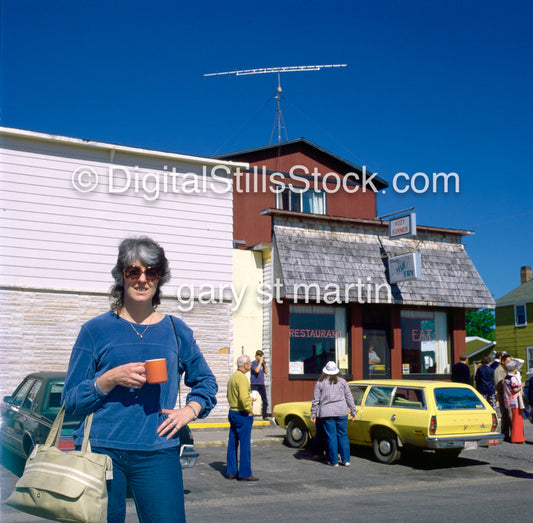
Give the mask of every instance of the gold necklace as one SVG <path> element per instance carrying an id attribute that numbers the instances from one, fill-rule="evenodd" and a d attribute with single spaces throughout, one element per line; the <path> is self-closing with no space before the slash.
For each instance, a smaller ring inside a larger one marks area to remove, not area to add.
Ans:
<path id="1" fill-rule="evenodd" d="M 137 334 L 142 340 L 143 336 L 151 325 L 151 319 L 153 315 L 153 311 L 149 317 L 150 321 L 142 333 L 139 333 L 135 327 L 134 327 L 133 323 L 128 321 L 129 324 L 136 334 Z"/>

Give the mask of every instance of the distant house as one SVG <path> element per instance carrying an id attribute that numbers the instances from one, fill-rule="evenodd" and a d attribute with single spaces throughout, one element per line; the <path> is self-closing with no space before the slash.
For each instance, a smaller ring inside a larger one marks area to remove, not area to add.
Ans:
<path id="1" fill-rule="evenodd" d="M 521 370 L 533 373 L 533 279 L 531 266 L 523 266 L 520 271 L 520 285 L 496 301 L 496 339 L 499 349 L 509 353 L 513 356 L 525 360 L 527 366 Z"/>
<path id="2" fill-rule="evenodd" d="M 472 380 L 481 362 L 482 358 L 486 356 L 493 358 L 497 345 L 496 341 L 492 341 L 476 336 L 466 336 L 466 348 L 465 352 L 468 356 L 468 362 L 471 372 Z"/>
<path id="3" fill-rule="evenodd" d="M 476 360 L 480 360 L 485 356 L 492 356 L 496 345 L 496 341 L 492 341 L 476 336 L 467 336 L 465 342 L 466 340 L 466 353 L 471 361 Z"/>

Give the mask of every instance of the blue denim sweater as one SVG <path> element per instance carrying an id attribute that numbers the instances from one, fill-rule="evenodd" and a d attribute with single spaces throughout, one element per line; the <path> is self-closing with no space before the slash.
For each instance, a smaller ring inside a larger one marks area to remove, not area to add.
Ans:
<path id="1" fill-rule="evenodd" d="M 217 382 L 194 339 L 192 330 L 180 319 L 173 317 L 179 340 L 179 370 L 178 365 L 178 347 L 171 321 L 169 316 L 148 328 L 141 339 L 133 330 L 131 324 L 110 310 L 83 325 L 74 346 L 71 356 L 63 393 L 66 412 L 70 414 L 83 415 L 94 412 L 90 441 L 92 446 L 128 450 L 154 450 L 176 446 L 179 442 L 177 436 L 167 441 L 166 436 L 157 436 L 157 428 L 166 416 L 159 413 L 160 409 L 174 409 L 177 400 L 180 375 L 185 372 L 184 383 L 192 389 L 187 396 L 187 402 L 194 400 L 202 406 L 200 417 L 206 417 L 216 404 Z M 165 357 L 167 361 L 168 381 L 161 384 L 145 384 L 139 389 L 129 389 L 118 385 L 105 396 L 94 387 L 97 377 L 112 368 L 129 362 L 140 362 Z M 74 432 L 75 445 L 81 445 L 83 438 L 83 423 Z M 134 325 L 138 332 L 142 332 L 147 326 Z"/>

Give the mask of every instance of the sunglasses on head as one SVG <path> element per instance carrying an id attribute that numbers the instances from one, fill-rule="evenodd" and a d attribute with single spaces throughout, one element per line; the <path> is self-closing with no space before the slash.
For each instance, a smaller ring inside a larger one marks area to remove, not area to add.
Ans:
<path id="1" fill-rule="evenodd" d="M 144 269 L 136 265 L 130 265 L 125 268 L 124 273 L 124 277 L 129 280 L 137 280 L 144 274 L 147 281 L 151 282 L 159 280 L 161 277 L 161 272 L 157 269 L 152 267 L 148 267 Z"/>

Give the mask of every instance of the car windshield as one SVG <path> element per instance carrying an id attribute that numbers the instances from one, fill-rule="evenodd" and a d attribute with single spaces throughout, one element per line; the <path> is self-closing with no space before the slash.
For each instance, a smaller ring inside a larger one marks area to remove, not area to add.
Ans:
<path id="1" fill-rule="evenodd" d="M 461 388 L 446 387 L 448 388 L 438 388 L 434 389 L 434 395 L 436 404 L 438 410 L 450 410 L 473 409 L 484 409 L 485 407 L 483 403 L 473 390 Z"/>

